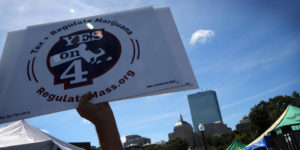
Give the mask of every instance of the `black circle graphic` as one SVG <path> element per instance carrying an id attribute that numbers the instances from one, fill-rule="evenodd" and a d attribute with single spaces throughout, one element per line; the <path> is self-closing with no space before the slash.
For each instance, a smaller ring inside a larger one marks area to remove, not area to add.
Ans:
<path id="1" fill-rule="evenodd" d="M 117 62 L 121 54 L 121 46 L 119 41 L 116 36 L 109 32 L 102 29 L 95 29 L 91 30 L 84 30 L 69 34 L 70 35 L 63 36 L 58 40 L 50 50 L 47 57 L 47 66 L 49 70 L 54 76 L 54 85 L 64 83 L 64 89 L 68 89 L 83 86 L 88 85 L 93 83 L 93 79 L 102 75 L 110 70 Z"/>

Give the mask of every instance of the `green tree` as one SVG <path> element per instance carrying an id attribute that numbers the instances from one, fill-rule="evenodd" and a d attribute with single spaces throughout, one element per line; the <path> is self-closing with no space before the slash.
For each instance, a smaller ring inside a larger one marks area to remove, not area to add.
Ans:
<path id="1" fill-rule="evenodd" d="M 188 148 L 188 142 L 186 140 L 179 138 L 175 138 L 171 140 L 170 140 L 166 143 L 167 147 L 168 150 L 187 150 Z"/>
<path id="2" fill-rule="evenodd" d="M 227 148 L 231 143 L 234 139 L 235 137 L 235 133 L 233 132 L 225 134 L 224 134 L 220 136 L 206 136 L 205 139 L 209 150 L 223 150 Z M 204 149 L 203 146 L 202 149 Z"/>
<path id="3" fill-rule="evenodd" d="M 298 92 L 294 91 L 291 97 L 286 95 L 284 96 L 276 96 L 273 98 L 271 98 L 266 102 L 262 100 L 259 104 L 255 105 L 251 110 L 249 114 L 250 122 L 251 120 L 250 129 L 251 133 L 253 137 L 257 137 L 261 134 L 267 129 L 277 120 L 287 107 L 289 104 L 300 107 L 300 103 L 299 94 Z"/>
<path id="4" fill-rule="evenodd" d="M 223 150 L 227 148 L 234 140 L 235 139 L 241 141 L 243 143 L 248 144 L 253 141 L 254 138 L 252 137 L 250 133 L 241 133 L 237 131 L 236 131 L 229 133 L 221 135 L 222 136 L 206 136 L 206 139 L 208 150 Z M 204 148 L 202 147 L 200 148 L 197 149 L 199 150 L 204 150 Z"/>
<path id="5" fill-rule="evenodd" d="M 292 96 L 293 97 L 299 99 L 300 99 L 300 96 L 298 92 L 297 91 L 293 91 Z"/>
<path id="6" fill-rule="evenodd" d="M 162 141 L 155 144 L 153 144 L 145 148 L 145 150 L 186 150 L 188 149 L 188 145 L 187 141 L 184 140 L 180 138 L 177 138 L 170 140 L 167 142 Z"/>
<path id="7" fill-rule="evenodd" d="M 235 131 L 235 139 L 240 141 L 245 144 L 248 144 L 252 142 L 256 137 L 253 137 L 250 132 L 242 133 L 238 133 L 240 132 Z"/>
<path id="8" fill-rule="evenodd" d="M 162 141 L 158 142 L 156 144 L 152 144 L 152 145 L 146 147 L 145 150 L 167 150 L 166 142 L 165 141 Z"/>

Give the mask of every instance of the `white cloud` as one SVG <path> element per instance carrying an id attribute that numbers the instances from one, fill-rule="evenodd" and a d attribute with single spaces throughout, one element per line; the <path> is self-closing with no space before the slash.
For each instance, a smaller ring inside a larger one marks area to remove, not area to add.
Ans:
<path id="1" fill-rule="evenodd" d="M 248 102 L 249 101 L 256 100 L 260 97 L 269 93 L 276 91 L 285 87 L 287 87 L 300 82 L 300 78 L 297 79 L 286 83 L 285 83 L 281 85 L 279 85 L 275 87 L 262 92 L 257 94 L 241 100 L 239 101 L 221 106 L 221 110 L 227 109 L 241 104 L 244 103 Z"/>
<path id="2" fill-rule="evenodd" d="M 179 116 L 179 113 L 177 112 L 171 112 L 169 113 L 161 114 L 150 117 L 146 118 L 148 119 L 143 119 L 143 121 L 137 122 L 135 122 L 134 126 L 138 126 L 151 123 L 161 120 L 163 120 L 167 118 L 171 118 L 174 117 Z"/>
<path id="3" fill-rule="evenodd" d="M 139 120 L 133 120 L 129 123 L 124 126 L 125 129 L 122 131 L 127 131 L 134 132 L 132 131 L 136 132 L 138 130 L 148 128 L 152 126 L 154 125 L 152 124 L 159 124 L 159 120 L 160 121 L 170 118 L 176 118 L 178 119 L 180 113 L 176 111 L 177 112 L 173 112 L 167 113 L 159 114 L 152 116 L 146 116 L 148 117 L 142 120 L 138 119 Z M 189 112 L 183 112 L 182 115 L 185 115 Z M 179 120 L 175 120 L 174 119 L 174 124 L 177 121 Z"/>
<path id="4" fill-rule="evenodd" d="M 277 67 L 277 63 L 282 60 L 289 59 L 289 57 L 296 55 L 299 49 L 300 44 L 300 39 L 293 39 L 288 42 L 284 45 L 279 47 L 275 47 L 271 44 L 263 45 L 252 51 L 250 51 L 245 54 L 238 56 L 230 56 L 226 54 L 221 58 L 216 61 L 208 63 L 206 62 L 198 65 L 195 72 L 197 75 L 205 73 L 215 74 L 217 73 L 221 74 L 225 73 L 226 74 L 231 73 L 233 74 L 244 73 L 253 69 L 257 69 L 262 68 L 266 69 L 267 67 L 272 68 Z M 247 49 L 244 47 L 231 47 L 226 50 L 235 49 Z M 230 55 L 235 52 L 229 52 Z M 239 45 L 245 45 L 244 43 Z M 272 50 L 272 52 L 269 51 Z"/>
<path id="5" fill-rule="evenodd" d="M 213 37 L 215 33 L 213 32 L 215 31 L 209 30 L 204 30 L 200 29 L 202 30 L 198 30 L 192 34 L 192 36 L 190 40 L 190 44 L 194 45 L 195 43 L 199 42 L 204 43 L 206 42 L 208 38 Z"/>
<path id="6" fill-rule="evenodd" d="M 227 116 L 224 120 L 225 122 L 229 122 L 233 120 L 241 115 L 240 113 L 237 113 L 233 114 L 231 116 Z"/>

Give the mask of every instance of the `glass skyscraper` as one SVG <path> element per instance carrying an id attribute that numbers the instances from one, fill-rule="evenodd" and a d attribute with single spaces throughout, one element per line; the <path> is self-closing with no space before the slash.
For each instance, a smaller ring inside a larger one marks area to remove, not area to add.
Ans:
<path id="1" fill-rule="evenodd" d="M 190 110 L 192 118 L 194 131 L 198 133 L 198 129 L 199 123 L 206 124 L 217 122 L 223 122 L 219 106 L 217 98 L 216 92 L 212 90 L 207 90 L 209 91 L 199 92 L 194 94 L 188 95 L 188 100 L 190 108 Z"/>

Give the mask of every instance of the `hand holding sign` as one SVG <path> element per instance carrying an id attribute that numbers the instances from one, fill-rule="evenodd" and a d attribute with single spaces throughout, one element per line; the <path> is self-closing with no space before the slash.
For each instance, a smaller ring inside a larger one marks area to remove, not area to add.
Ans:
<path id="1" fill-rule="evenodd" d="M 76 109 L 80 116 L 86 119 L 95 124 L 103 124 L 103 121 L 110 120 L 108 119 L 114 118 L 113 115 L 113 113 L 108 103 L 109 102 L 107 102 L 96 104 L 91 103 L 92 95 L 91 91 L 81 96 L 79 104 L 77 108 Z"/>
<path id="2" fill-rule="evenodd" d="M 114 116 L 112 111 L 108 102 L 96 104 L 91 103 L 90 101 L 92 97 L 92 96 L 91 92 L 87 92 L 89 93 L 82 95 L 79 104 L 76 110 L 80 115 L 82 117 L 88 120 L 94 124 L 96 128 L 98 136 L 99 142 L 101 145 L 102 149 L 108 149 L 119 150 L 123 149 L 121 143 L 119 134 Z"/>

